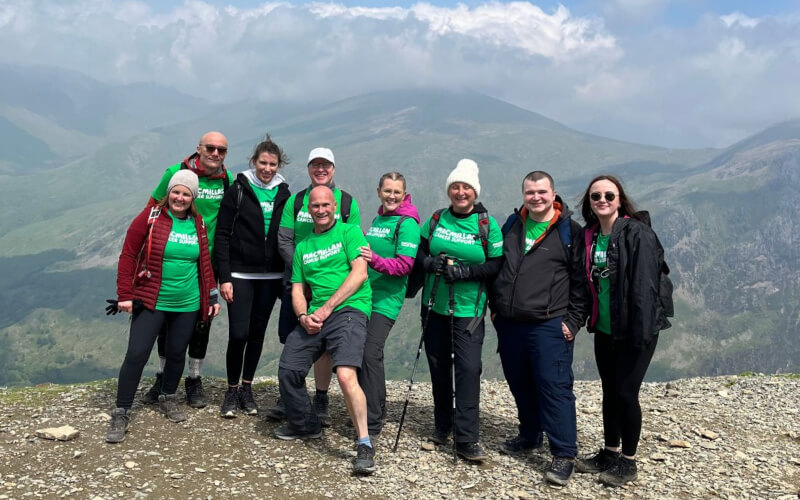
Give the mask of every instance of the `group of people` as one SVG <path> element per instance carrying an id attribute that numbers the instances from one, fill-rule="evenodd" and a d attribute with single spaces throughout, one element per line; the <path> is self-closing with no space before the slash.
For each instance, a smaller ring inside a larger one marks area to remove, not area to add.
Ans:
<path id="1" fill-rule="evenodd" d="M 479 443 L 481 353 L 487 311 L 498 335 L 498 349 L 505 376 L 518 409 L 519 434 L 503 444 L 501 452 L 514 455 L 542 450 L 546 434 L 553 459 L 544 476 L 550 482 L 565 486 L 574 472 L 598 473 L 601 482 L 615 486 L 637 479 L 635 456 L 643 418 L 637 397 L 661 330 L 670 327 L 667 317 L 672 315 L 671 288 L 662 248 L 645 212 L 638 212 L 618 179 L 609 175 L 594 177 L 580 200 L 583 228 L 556 192 L 553 178 L 545 171 L 533 171 L 522 180 L 522 205 L 500 226 L 478 199 L 481 191 L 478 165 L 463 158 L 446 178 L 445 190 L 450 203 L 422 222 L 400 172 L 385 173 L 378 181 L 379 208 L 366 233 L 361 232 L 359 203 L 334 183 L 336 161 L 330 148 L 314 148 L 307 158 L 310 186 L 292 195 L 280 170 L 289 161 L 268 135 L 252 152 L 249 169 L 233 178 L 224 165 L 228 145 L 224 135 L 211 131 L 202 137 L 195 153 L 166 171 L 147 206 L 130 225 L 120 256 L 116 300 L 108 310 L 132 313 L 128 350 L 120 371 L 116 404 L 105 441 L 121 442 L 128 429 L 134 395 L 153 346 L 157 341 L 160 364 L 154 385 L 143 397 L 176 423 L 186 419 L 175 395 L 189 349 L 189 370 L 185 382 L 187 404 L 198 409 L 207 405 L 200 376 L 212 319 L 220 312 L 219 295 L 228 304 L 229 332 L 226 359 L 228 387 L 221 405 L 221 417 L 260 413 L 251 389 L 272 308 L 281 299 L 278 335 L 283 346 L 278 371 L 280 398 L 265 413 L 268 418 L 286 422 L 273 432 L 283 440 L 319 438 L 331 422 L 327 390 L 335 372 L 357 439 L 354 472 L 367 475 L 375 470 L 375 441 L 387 419 L 383 347 L 406 299 L 422 286 L 421 330 L 432 381 L 434 412 L 430 440 L 442 446 L 452 441 L 456 455 L 478 463 L 489 458 Z M 575 336 L 583 326 L 594 333 L 595 357 L 602 382 L 604 446 L 594 454 L 578 457 L 572 362 Z M 315 394 L 309 399 L 305 380 L 313 365 Z"/>

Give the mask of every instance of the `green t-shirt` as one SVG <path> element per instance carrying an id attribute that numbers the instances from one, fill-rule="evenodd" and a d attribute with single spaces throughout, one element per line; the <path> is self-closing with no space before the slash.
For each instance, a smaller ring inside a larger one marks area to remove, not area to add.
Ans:
<path id="1" fill-rule="evenodd" d="M 597 331 L 606 334 L 611 334 L 610 313 L 610 278 L 601 276 L 598 280 L 597 284 L 598 288 L 597 292 L 598 302 L 598 318 L 595 327 Z M 605 269 L 607 265 L 607 250 L 610 238 L 610 235 L 604 235 L 600 234 L 597 238 L 593 259 L 594 266 L 601 270 Z"/>
<path id="2" fill-rule="evenodd" d="M 174 217 L 167 211 L 172 220 L 172 226 L 164 252 L 162 264 L 162 280 L 155 309 L 163 311 L 186 312 L 197 311 L 200 307 L 200 295 L 198 275 L 198 261 L 200 252 L 195 224 L 192 217 L 181 219 Z"/>
<path id="3" fill-rule="evenodd" d="M 535 242 L 546 230 L 550 223 L 550 221 L 536 222 L 529 218 L 531 217 L 526 217 L 526 227 L 525 250 L 526 253 L 532 248 Z"/>
<path id="4" fill-rule="evenodd" d="M 385 258 L 394 258 L 400 255 L 415 258 L 420 238 L 420 232 L 419 227 L 413 218 L 404 219 L 397 233 L 397 240 L 394 237 L 400 215 L 386 216 L 379 215 L 373 221 L 366 235 L 366 239 L 374 253 Z M 381 314 L 394 321 L 399 314 L 405 298 L 405 293 L 408 281 L 408 275 L 402 276 L 392 276 L 378 272 L 369 267 L 369 276 L 373 294 L 372 303 L 373 311 Z"/>
<path id="5" fill-rule="evenodd" d="M 348 224 L 337 223 L 327 231 L 320 234 L 312 233 L 297 245 L 293 259 L 291 283 L 306 283 L 311 287 L 312 298 L 308 312 L 310 314 L 323 305 L 343 283 L 351 270 L 350 263 L 360 255 L 360 247 L 366 246 L 367 242 L 359 227 Z M 365 280 L 359 289 L 337 307 L 335 311 L 347 306 L 357 309 L 369 317 L 371 313 L 371 302 L 372 294 L 369 280 Z"/>
<path id="6" fill-rule="evenodd" d="M 296 246 L 313 232 L 313 221 L 308 211 L 308 198 L 311 188 L 309 187 L 305 192 L 301 209 L 296 215 L 293 213 L 295 200 L 297 193 L 291 195 L 287 201 L 281 216 L 280 227 L 291 229 L 294 231 L 294 241 Z M 355 198 L 352 198 L 350 213 L 346 223 L 360 227 L 360 215 L 358 205 Z M 339 221 L 341 210 L 341 201 L 342 193 L 340 189 L 334 186 L 333 190 L 335 200 L 337 205 L 335 214 L 335 218 Z"/>
<path id="7" fill-rule="evenodd" d="M 457 218 L 449 209 L 443 211 L 432 236 L 429 236 L 430 218 L 422 225 L 421 236 L 429 240 L 430 255 L 437 255 L 443 252 L 467 265 L 481 264 L 485 262 L 485 255 L 479 235 L 477 213 L 464 218 Z M 476 281 L 458 281 L 453 284 L 455 305 L 454 317 L 476 317 L 484 313 L 486 305 L 486 285 L 479 299 L 478 294 L 480 284 Z M 501 257 L 503 241 L 500 228 L 494 218 L 489 215 L 488 254 L 490 258 Z M 449 287 L 442 279 L 434 299 L 433 311 L 442 315 L 448 315 Z M 422 301 L 427 305 L 434 279 L 434 274 L 428 273 L 425 280 Z"/>
<path id="8" fill-rule="evenodd" d="M 274 201 L 278 192 L 279 186 L 276 186 L 270 189 L 266 189 L 249 182 L 257 198 L 263 213 L 264 221 L 265 235 L 269 233 L 269 227 L 272 217 L 274 206 Z"/>
<path id="9" fill-rule="evenodd" d="M 198 212 L 205 224 L 209 243 L 209 250 L 213 253 L 213 245 L 217 218 L 222 198 L 224 194 L 224 181 L 222 178 L 218 179 L 209 179 L 208 177 L 198 176 L 199 182 L 198 197 L 195 201 L 195 205 Z M 159 183 L 153 191 L 151 197 L 157 201 L 161 201 L 166 195 L 169 182 L 172 177 L 181 167 L 180 163 L 170 167 L 166 170 Z M 226 172 L 230 186 L 233 182 L 233 177 L 230 172 Z"/>

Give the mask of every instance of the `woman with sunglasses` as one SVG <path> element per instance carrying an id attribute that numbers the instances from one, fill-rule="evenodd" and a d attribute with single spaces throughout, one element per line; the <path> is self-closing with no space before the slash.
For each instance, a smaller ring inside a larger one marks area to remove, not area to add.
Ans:
<path id="1" fill-rule="evenodd" d="M 248 415 L 258 415 L 258 407 L 253 396 L 252 383 L 262 351 L 266 329 L 274 304 L 282 292 L 283 260 L 278 252 L 277 232 L 282 210 L 290 195 L 287 183 L 278 170 L 287 163 L 287 156 L 268 134 L 255 148 L 249 162 L 252 168 L 239 174 L 222 199 L 218 219 L 214 250 L 220 284 L 220 295 L 228 303 L 229 335 L 226 356 L 228 387 L 219 412 L 223 418 L 236 418 L 237 409 Z"/>
<path id="2" fill-rule="evenodd" d="M 205 223 L 197 212 L 194 201 L 198 195 L 198 176 L 191 171 L 183 169 L 175 173 L 169 181 L 165 197 L 154 207 L 145 208 L 132 222 L 127 232 L 119 260 L 117 280 L 117 293 L 116 310 L 132 314 L 127 352 L 119 373 L 116 401 L 106 438 L 109 443 L 123 442 L 130 420 L 130 413 L 135 393 L 156 339 L 162 329 L 167 331 L 165 342 L 166 359 L 158 402 L 159 409 L 171 422 L 182 422 L 186 417 L 178 405 L 175 393 L 184 368 L 186 351 L 191 337 L 200 320 L 207 322 L 218 314 L 217 289 L 212 269 Z"/>
<path id="3" fill-rule="evenodd" d="M 642 382 L 655 350 L 659 331 L 670 326 L 659 296 L 660 265 L 663 261 L 663 248 L 651 228 L 647 212 L 638 212 L 618 179 L 610 175 L 601 175 L 591 181 L 581 200 L 582 215 L 586 223 L 585 230 L 586 254 L 585 267 L 592 299 L 592 311 L 587 330 L 594 333 L 594 351 L 603 391 L 602 409 L 605 446 L 595 454 L 578 460 L 576 466 L 578 472 L 599 473 L 600 482 L 612 486 L 620 486 L 637 478 L 635 455 L 640 436 L 642 417 L 638 398 Z"/>

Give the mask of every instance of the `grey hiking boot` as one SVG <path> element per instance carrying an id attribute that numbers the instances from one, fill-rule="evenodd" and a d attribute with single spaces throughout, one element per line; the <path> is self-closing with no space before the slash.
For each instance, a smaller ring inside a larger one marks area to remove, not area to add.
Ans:
<path id="1" fill-rule="evenodd" d="M 108 431 L 105 439 L 107 443 L 119 443 L 124 440 L 130 421 L 130 411 L 123 408 L 116 408 L 111 413 L 111 418 Z"/>
<path id="2" fill-rule="evenodd" d="M 539 453 L 544 451 L 544 445 L 540 442 L 537 444 L 518 434 L 515 438 L 504 441 L 500 449 L 501 453 L 508 455 L 524 455 L 532 452 L 535 453 Z"/>
<path id="3" fill-rule="evenodd" d="M 171 422 L 178 423 L 187 419 L 183 411 L 179 408 L 176 394 L 170 394 L 168 395 L 159 395 L 159 411 L 164 414 Z"/>
<path id="4" fill-rule="evenodd" d="M 275 429 L 274 432 L 275 437 L 284 440 L 311 439 L 317 439 L 322 437 L 322 431 L 321 429 L 315 432 L 303 433 L 292 430 L 288 425 L 284 425 Z"/>
<path id="5" fill-rule="evenodd" d="M 554 457 L 544 476 L 547 481 L 555 485 L 565 486 L 574 473 L 575 467 L 574 460 L 566 457 Z"/>
<path id="6" fill-rule="evenodd" d="M 160 395 L 163 375 L 163 373 L 156 373 L 155 379 L 154 383 L 144 395 L 141 399 L 141 402 L 145 404 L 158 404 L 158 396 Z"/>
<path id="7" fill-rule="evenodd" d="M 365 444 L 359 444 L 356 449 L 357 455 L 353 463 L 353 471 L 357 474 L 372 474 L 376 469 L 374 458 L 375 458 L 375 452 L 374 448 Z"/>
<path id="8" fill-rule="evenodd" d="M 187 376 L 185 379 L 185 384 L 186 400 L 188 405 L 193 408 L 199 409 L 207 406 L 207 401 L 205 397 L 201 377 L 192 378 Z"/>
<path id="9" fill-rule="evenodd" d="M 313 400 L 313 406 L 322 427 L 330 427 L 332 419 L 329 410 L 329 399 L 327 394 L 323 394 L 315 393 Z"/>
<path id="10" fill-rule="evenodd" d="M 434 429 L 430 436 L 429 436 L 427 440 L 437 445 L 444 445 L 448 443 L 450 433 L 451 432 L 439 429 Z"/>
<path id="11" fill-rule="evenodd" d="M 576 468 L 578 472 L 585 473 L 600 473 L 612 467 L 619 458 L 620 452 L 611 451 L 603 447 L 600 451 L 592 455 L 580 458 L 576 461 Z"/>
<path id="12" fill-rule="evenodd" d="M 223 402 L 221 406 L 220 415 L 224 418 L 236 418 L 236 412 L 238 405 L 238 387 L 229 387 L 225 394 Z"/>
<path id="13" fill-rule="evenodd" d="M 248 415 L 258 415 L 258 407 L 255 401 L 251 384 L 243 384 L 239 387 L 237 396 L 238 398 L 238 405 L 242 412 Z"/>
<path id="14" fill-rule="evenodd" d="M 265 410 L 264 414 L 266 418 L 277 421 L 281 421 L 285 419 L 285 408 L 280 398 L 278 398 L 274 406 Z"/>
<path id="15" fill-rule="evenodd" d="M 619 487 L 628 482 L 635 481 L 638 477 L 636 461 L 620 456 L 616 462 L 608 469 L 600 473 L 599 478 L 600 482 L 608 486 Z"/>

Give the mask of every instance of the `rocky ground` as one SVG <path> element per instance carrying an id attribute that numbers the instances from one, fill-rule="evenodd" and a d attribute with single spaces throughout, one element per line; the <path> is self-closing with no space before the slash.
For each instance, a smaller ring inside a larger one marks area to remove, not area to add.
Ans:
<path id="1" fill-rule="evenodd" d="M 225 384 L 219 380 L 206 381 L 213 405 L 199 411 L 187 408 L 188 421 L 172 425 L 153 408 L 135 405 L 135 416 L 125 442 L 117 445 L 105 444 L 104 438 L 115 389 L 115 381 L 69 386 L 52 385 L 0 390 L 0 498 L 265 498 L 345 498 L 364 497 L 425 498 L 448 497 L 535 498 L 799 498 L 800 485 L 800 377 L 751 375 L 693 379 L 645 384 L 642 391 L 644 425 L 639 454 L 639 480 L 618 490 L 604 487 L 591 475 L 575 475 L 567 487 L 555 488 L 543 482 L 542 472 L 549 463 L 549 454 L 510 458 L 497 452 L 503 440 L 516 435 L 514 403 L 504 381 L 483 381 L 481 442 L 492 460 L 480 466 L 461 461 L 453 465 L 449 446 L 426 451 L 425 438 L 432 424 L 432 403 L 428 384 L 415 385 L 398 452 L 391 451 L 408 382 L 389 383 L 389 419 L 378 444 L 378 472 L 366 478 L 350 474 L 350 461 L 354 455 L 352 429 L 346 426 L 346 411 L 337 386 L 332 387 L 334 426 L 326 430 L 323 439 L 306 442 L 283 442 L 270 436 L 276 424 L 243 415 L 228 421 L 217 416 Z M 576 382 L 580 452 L 589 453 L 601 445 L 600 385 L 596 381 Z M 37 429 L 70 425 L 81 433 L 70 441 L 54 441 L 37 437 Z M 274 380 L 260 382 L 256 399 L 263 409 L 272 404 L 278 394 Z"/>

